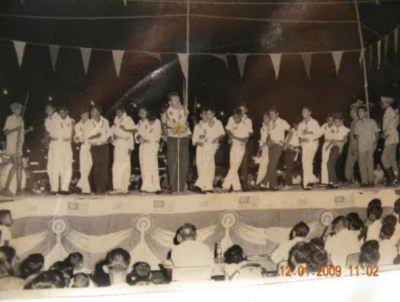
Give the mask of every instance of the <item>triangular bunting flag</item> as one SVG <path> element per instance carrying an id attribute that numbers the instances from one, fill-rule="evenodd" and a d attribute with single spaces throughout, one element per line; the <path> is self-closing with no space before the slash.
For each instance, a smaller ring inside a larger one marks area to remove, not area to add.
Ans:
<path id="1" fill-rule="evenodd" d="M 183 74 L 186 79 L 187 79 L 188 75 L 189 64 L 188 59 L 188 54 L 184 53 L 179 53 L 178 56 L 182 71 Z"/>
<path id="2" fill-rule="evenodd" d="M 389 45 L 389 37 L 387 34 L 384 39 L 384 59 L 386 62 L 387 56 Z"/>
<path id="3" fill-rule="evenodd" d="M 276 79 L 278 79 L 279 75 L 281 59 L 281 54 L 270 54 L 270 56 L 274 70 Z"/>
<path id="4" fill-rule="evenodd" d="M 332 55 L 334 61 L 336 72 L 337 75 L 339 72 L 341 60 L 343 55 L 343 51 L 334 51 L 333 50 Z"/>
<path id="5" fill-rule="evenodd" d="M 83 62 L 85 73 L 86 74 L 88 70 L 90 60 L 92 49 L 88 48 L 80 48 Z"/>
<path id="6" fill-rule="evenodd" d="M 395 29 L 394 34 L 394 46 L 395 54 L 397 54 L 398 46 L 398 41 L 399 31 L 399 27 Z"/>
<path id="7" fill-rule="evenodd" d="M 52 66 L 53 71 L 55 71 L 55 69 L 59 52 L 60 47 L 57 45 L 49 45 L 50 56 L 51 60 Z"/>
<path id="8" fill-rule="evenodd" d="M 240 75 L 242 79 L 243 77 L 244 72 L 247 56 L 247 54 L 239 54 L 235 57 L 237 57 L 237 59 Z"/>
<path id="9" fill-rule="evenodd" d="M 118 50 L 114 50 L 112 51 L 113 59 L 117 75 L 118 76 L 120 75 L 120 71 L 123 57 L 125 51 Z"/>
<path id="10" fill-rule="evenodd" d="M 149 55 L 155 58 L 159 61 L 162 62 L 161 54 L 159 53 L 148 53 Z"/>
<path id="11" fill-rule="evenodd" d="M 301 56 L 304 63 L 305 67 L 308 77 L 309 79 L 310 77 L 310 72 L 312 57 L 312 53 L 302 53 Z"/>
<path id="12" fill-rule="evenodd" d="M 213 56 L 219 59 L 220 59 L 225 63 L 226 67 L 228 67 L 227 58 L 227 56 L 226 55 L 214 54 L 213 55 Z"/>
<path id="13" fill-rule="evenodd" d="M 380 69 L 381 61 L 381 41 L 382 43 L 381 39 L 379 42 L 378 40 L 377 47 L 377 68 Z"/>
<path id="14" fill-rule="evenodd" d="M 13 41 L 16 52 L 19 65 L 20 67 L 22 64 L 26 43 L 27 42 L 17 41 Z"/>

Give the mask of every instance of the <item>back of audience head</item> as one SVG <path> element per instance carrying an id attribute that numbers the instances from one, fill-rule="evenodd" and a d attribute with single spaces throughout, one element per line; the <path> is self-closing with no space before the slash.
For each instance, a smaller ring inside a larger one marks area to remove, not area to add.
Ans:
<path id="1" fill-rule="evenodd" d="M 381 205 L 375 204 L 377 205 L 372 205 L 368 207 L 367 212 L 367 216 L 369 220 L 373 222 L 380 219 L 383 213 L 383 209 Z"/>
<path id="2" fill-rule="evenodd" d="M 395 231 L 395 226 L 391 224 L 383 224 L 381 228 L 380 234 L 380 238 L 383 240 L 387 240 L 391 238 L 393 235 Z"/>
<path id="3" fill-rule="evenodd" d="M 319 249 L 323 250 L 325 247 L 325 242 L 322 238 L 318 237 L 314 238 L 313 237 L 310 241 L 313 245 Z"/>
<path id="4" fill-rule="evenodd" d="M 310 269 L 310 272 L 317 272 L 319 267 L 327 266 L 328 264 L 328 255 L 326 251 L 318 248 L 317 250 L 311 251 L 308 257 L 307 264 Z"/>
<path id="5" fill-rule="evenodd" d="M 79 270 L 83 268 L 84 264 L 84 259 L 82 254 L 78 252 L 75 252 L 75 253 L 68 254 L 70 255 L 66 258 L 66 260 L 69 264 L 70 263 L 74 270 Z"/>
<path id="6" fill-rule="evenodd" d="M 0 249 L 0 276 L 6 277 L 9 276 L 19 276 L 19 259 L 16 254 L 16 252 L 14 248 L 7 246 L 1 246 Z"/>
<path id="7" fill-rule="evenodd" d="M 66 287 L 66 283 L 61 272 L 53 270 L 54 271 L 46 271 L 42 272 L 37 276 L 28 284 L 25 287 L 25 289 L 49 289 L 64 288 Z"/>
<path id="8" fill-rule="evenodd" d="M 309 233 L 310 229 L 308 225 L 302 221 L 301 221 L 294 226 L 290 233 L 290 240 L 295 239 L 293 238 L 299 237 L 306 238 Z"/>
<path id="9" fill-rule="evenodd" d="M 125 250 L 121 248 L 116 248 L 111 251 L 107 254 L 106 261 L 106 267 L 108 270 L 108 272 L 119 272 L 126 271 L 129 267 L 130 262 L 131 258 L 129 253 Z"/>
<path id="10" fill-rule="evenodd" d="M 342 216 L 337 216 L 332 222 L 332 226 L 334 234 L 336 234 L 343 230 L 348 230 L 349 228 L 348 223 L 348 219 L 344 216 L 340 215 Z"/>
<path id="11" fill-rule="evenodd" d="M 289 253 L 289 265 L 292 269 L 293 270 L 299 265 L 306 264 L 309 258 L 310 253 L 315 250 L 317 249 L 315 245 L 311 243 L 307 242 L 300 242 L 295 245 L 292 248 Z"/>
<path id="12" fill-rule="evenodd" d="M 363 222 L 359 216 L 359 214 L 355 212 L 350 212 L 346 217 L 348 221 L 348 226 L 350 230 L 352 230 L 356 231 L 361 230 L 363 226 Z"/>
<path id="13" fill-rule="evenodd" d="M 361 252 L 375 251 L 377 250 L 379 251 L 380 246 L 378 241 L 376 240 L 368 240 L 370 241 L 366 241 L 361 247 Z"/>
<path id="14" fill-rule="evenodd" d="M 369 202 L 367 209 L 368 208 L 369 208 L 373 206 L 378 206 L 382 207 L 382 201 L 380 199 L 376 198 L 375 198 L 373 199 Z"/>
<path id="15" fill-rule="evenodd" d="M 90 279 L 88 275 L 84 273 L 76 273 L 72 278 L 71 284 L 71 288 L 86 288 L 90 286 Z"/>
<path id="16" fill-rule="evenodd" d="M 133 265 L 133 268 L 131 276 L 132 277 L 134 278 L 133 285 L 137 285 L 139 281 L 150 281 L 151 273 L 151 268 L 149 264 L 145 262 L 138 262 Z"/>
<path id="17" fill-rule="evenodd" d="M 396 214 L 400 214 L 400 198 L 396 200 L 394 204 L 394 211 Z"/>
<path id="18" fill-rule="evenodd" d="M 58 271 L 62 274 L 66 284 L 69 284 L 73 274 L 73 268 L 71 264 L 67 261 L 57 261 L 51 266 L 49 270 L 52 271 Z"/>
<path id="19" fill-rule="evenodd" d="M 188 240 L 196 240 L 197 236 L 197 231 L 195 226 L 191 224 L 187 223 L 186 223 L 181 227 L 179 228 L 177 236 L 178 242 L 181 243 Z"/>
<path id="20" fill-rule="evenodd" d="M 393 215 L 389 215 L 385 217 L 382 222 L 382 225 L 391 225 L 395 227 L 398 221 L 397 217 Z"/>
<path id="21" fill-rule="evenodd" d="M 12 215 L 10 210 L 6 209 L 1 209 L 0 212 L 0 225 L 9 226 L 11 226 L 13 222 L 13 220 Z"/>
<path id="22" fill-rule="evenodd" d="M 28 257 L 21 262 L 20 269 L 21 276 L 24 280 L 30 276 L 38 274 L 43 270 L 45 260 L 43 255 L 41 254 L 30 254 Z"/>
<path id="23" fill-rule="evenodd" d="M 225 251 L 224 256 L 226 265 L 227 264 L 238 264 L 246 260 L 246 258 L 243 249 L 238 245 L 234 245 L 229 248 L 229 249 Z"/>
<path id="24" fill-rule="evenodd" d="M 359 258 L 359 262 L 360 266 L 364 268 L 368 266 L 374 266 L 378 264 L 380 259 L 380 255 L 379 250 L 367 250 L 363 252 L 362 251 Z"/>

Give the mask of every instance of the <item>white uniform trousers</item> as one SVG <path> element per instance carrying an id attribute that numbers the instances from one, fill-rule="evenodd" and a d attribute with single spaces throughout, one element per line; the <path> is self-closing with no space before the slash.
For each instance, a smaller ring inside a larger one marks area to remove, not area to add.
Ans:
<path id="1" fill-rule="evenodd" d="M 303 186 L 307 186 L 312 183 L 316 182 L 316 178 L 313 172 L 313 164 L 315 155 L 318 148 L 318 142 L 311 142 L 309 143 L 303 143 L 302 146 L 302 154 L 303 176 Z"/>
<path id="2" fill-rule="evenodd" d="M 243 144 L 232 144 L 230 152 L 230 168 L 228 173 L 223 184 L 223 189 L 230 189 L 232 186 L 234 191 L 238 191 L 242 189 L 239 176 L 238 171 L 241 165 L 245 151 L 245 145 Z"/>
<path id="3" fill-rule="evenodd" d="M 203 146 L 197 146 L 196 151 L 196 163 L 198 175 L 198 178 L 195 185 L 203 190 L 208 191 L 213 190 L 213 184 L 215 176 L 215 154 L 218 148 L 218 144 L 206 144 Z"/>
<path id="4" fill-rule="evenodd" d="M 57 141 L 51 141 L 49 145 L 48 164 L 48 175 L 49 175 L 51 191 L 54 192 L 58 192 L 60 189 L 60 178 L 61 180 L 61 191 L 69 191 L 69 186 L 71 181 L 72 175 L 72 163 L 73 155 L 71 146 L 71 142 Z"/>
<path id="5" fill-rule="evenodd" d="M 266 175 L 269 161 L 269 149 L 267 145 L 263 145 L 261 151 L 261 155 L 259 167 L 257 176 L 256 183 L 258 186 L 259 185 Z"/>
<path id="6" fill-rule="evenodd" d="M 323 145 L 322 153 L 321 172 L 321 184 L 329 184 L 328 169 L 328 164 L 330 153 L 330 147 L 327 151 L 326 148 L 330 143 L 329 142 L 325 142 Z"/>
<path id="7" fill-rule="evenodd" d="M 130 184 L 131 168 L 131 160 L 129 151 L 132 147 L 131 143 L 127 140 L 121 139 L 116 139 L 114 146 L 114 159 L 113 163 L 112 170 L 113 190 L 126 193 L 128 190 Z"/>
<path id="8" fill-rule="evenodd" d="M 158 163 L 158 159 L 159 143 L 142 143 L 139 148 L 139 156 L 140 164 L 142 179 L 142 185 L 141 190 L 147 192 L 156 192 L 161 190 L 160 183 Z"/>
<path id="9" fill-rule="evenodd" d="M 82 193 L 91 193 L 91 190 L 89 181 L 89 177 L 92 167 L 93 164 L 92 157 L 90 150 L 91 147 L 90 144 L 82 144 L 80 148 L 79 160 L 80 166 L 80 179 L 77 185 L 82 191 Z"/>

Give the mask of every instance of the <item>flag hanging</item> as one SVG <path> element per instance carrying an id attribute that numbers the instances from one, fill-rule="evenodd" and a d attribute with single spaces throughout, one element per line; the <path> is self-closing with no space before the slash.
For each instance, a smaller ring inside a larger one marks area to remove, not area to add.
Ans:
<path id="1" fill-rule="evenodd" d="M 312 59 L 312 53 L 302 53 L 301 56 L 304 63 L 305 67 L 308 77 L 309 79 L 310 77 L 310 71 Z"/>
<path id="2" fill-rule="evenodd" d="M 228 68 L 227 56 L 226 55 L 218 54 L 213 54 L 213 56 L 217 58 L 222 60 L 225 64 L 226 67 Z"/>
<path id="3" fill-rule="evenodd" d="M 241 78 L 243 78 L 245 66 L 247 58 L 247 54 L 239 54 L 235 57 L 237 57 L 237 60 L 240 74 Z"/>
<path id="4" fill-rule="evenodd" d="M 278 79 L 280 70 L 281 56 L 283 55 L 279 54 L 270 54 L 270 56 L 274 70 L 275 74 L 275 78 Z"/>
<path id="5" fill-rule="evenodd" d="M 118 76 L 120 75 L 120 71 L 122 63 L 123 56 L 125 51 L 117 50 L 113 50 L 112 53 L 114 63 L 117 75 Z"/>
<path id="6" fill-rule="evenodd" d="M 17 56 L 17 58 L 19 66 L 22 66 L 23 56 L 24 58 L 25 45 L 26 47 L 26 42 L 20 41 L 13 41 Z"/>
<path id="7" fill-rule="evenodd" d="M 85 73 L 86 74 L 88 70 L 90 60 L 91 56 L 92 49 L 88 48 L 80 48 L 81 53 L 84 67 Z"/>
<path id="8" fill-rule="evenodd" d="M 332 55 L 334 61 L 336 72 L 337 76 L 338 75 L 340 67 L 341 60 L 343 55 L 343 51 L 334 51 L 333 50 Z"/>
<path id="9" fill-rule="evenodd" d="M 60 47 L 57 45 L 49 45 L 50 59 L 51 57 L 52 70 L 55 71 L 57 61 Z"/>

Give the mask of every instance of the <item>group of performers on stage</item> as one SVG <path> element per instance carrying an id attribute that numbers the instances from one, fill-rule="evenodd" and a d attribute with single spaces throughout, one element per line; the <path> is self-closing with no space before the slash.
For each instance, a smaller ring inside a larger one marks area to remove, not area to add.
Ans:
<path id="1" fill-rule="evenodd" d="M 211 108 L 202 108 L 201 119 L 195 126 L 192 133 L 188 125 L 188 111 L 182 104 L 178 93 L 169 93 L 168 98 L 168 108 L 161 114 L 161 120 L 152 112 L 143 106 L 139 112 L 140 120 L 137 125 L 121 106 L 117 108 L 113 125 L 110 127 L 109 121 L 103 117 L 101 108 L 95 105 L 81 112 L 78 124 L 68 116 L 68 107 L 62 106 L 56 109 L 51 103 L 46 106 L 45 128 L 49 141 L 47 160 L 47 170 L 52 194 L 69 194 L 73 164 L 72 140 L 80 144 L 79 164 L 80 168 L 80 179 L 77 185 L 83 194 L 104 194 L 108 192 L 109 163 L 109 143 L 114 144 L 114 153 L 112 167 L 113 194 L 127 194 L 130 185 L 131 167 L 131 156 L 135 143 L 139 145 L 139 157 L 142 180 L 141 191 L 145 193 L 164 193 L 161 189 L 158 165 L 158 155 L 161 139 L 167 143 L 167 163 L 169 187 L 165 192 L 183 192 L 186 188 L 186 181 L 189 164 L 189 144 L 191 139 L 196 148 L 196 164 L 198 177 L 191 190 L 198 193 L 214 192 L 215 164 L 215 155 L 221 140 L 228 134 L 230 146 L 230 166 L 222 185 L 222 192 L 249 190 L 247 170 L 240 178 L 239 171 L 248 151 L 248 141 L 253 132 L 253 127 L 245 106 L 241 106 L 235 109 L 225 128 L 215 116 L 215 111 Z M 304 190 L 309 190 L 318 181 L 313 171 L 314 161 L 321 137 L 323 137 L 321 172 L 320 184 L 330 189 L 338 188 L 337 163 L 344 149 L 344 144 L 349 144 L 345 170 L 345 176 L 349 184 L 354 183 L 354 165 L 358 162 L 362 188 L 374 186 L 374 154 L 380 134 L 386 142 L 381 159 L 385 171 L 388 186 L 394 186 L 398 183 L 399 169 L 397 162 L 397 146 L 399 142 L 398 124 L 399 120 L 398 114 L 392 107 L 393 97 L 381 97 L 381 105 L 384 112 L 382 130 L 369 116 L 367 107 L 359 102 L 351 107 L 350 114 L 352 119 L 350 130 L 344 126 L 342 113 L 328 115 L 325 125 L 321 126 L 312 116 L 312 110 L 308 107 L 302 107 L 302 117 L 291 125 L 280 117 L 278 110 L 274 106 L 264 114 L 260 135 L 260 152 L 258 176 L 253 189 L 278 191 L 277 171 L 280 158 L 284 151 L 285 157 L 285 183 L 284 190 L 291 189 L 292 183 L 294 162 L 301 156 L 303 176 L 302 182 Z M 4 129 L 7 138 L 6 151 L 11 158 L 13 167 L 3 188 L 2 195 L 13 195 L 9 188 L 12 179 L 16 174 L 17 182 L 17 195 L 22 194 L 22 152 L 25 130 L 22 116 L 23 106 L 14 102 L 11 106 L 12 115 L 8 117 Z M 93 188 L 89 183 L 89 174 L 93 173 Z"/>

